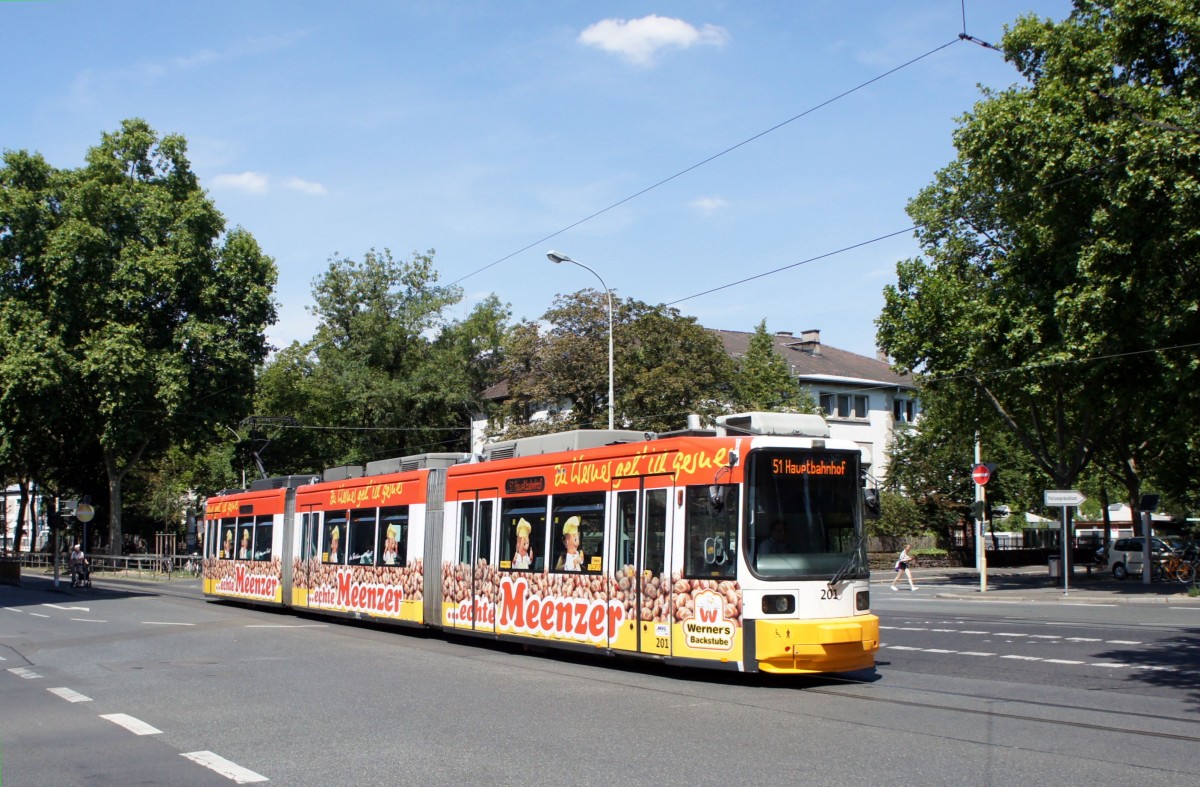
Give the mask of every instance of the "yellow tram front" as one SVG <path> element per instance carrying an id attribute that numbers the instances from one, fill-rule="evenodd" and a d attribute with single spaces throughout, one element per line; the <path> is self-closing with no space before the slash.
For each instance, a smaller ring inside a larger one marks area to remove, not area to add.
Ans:
<path id="1" fill-rule="evenodd" d="M 745 500 L 737 501 L 741 522 L 738 566 L 744 623 L 744 662 L 766 672 L 789 673 L 843 672 L 872 668 L 879 641 L 878 618 L 870 612 L 869 574 L 863 530 L 863 496 L 860 450 L 853 444 L 820 439 L 789 441 L 756 437 L 744 461 L 742 492 Z M 734 504 L 727 499 L 721 505 L 728 509 Z"/>

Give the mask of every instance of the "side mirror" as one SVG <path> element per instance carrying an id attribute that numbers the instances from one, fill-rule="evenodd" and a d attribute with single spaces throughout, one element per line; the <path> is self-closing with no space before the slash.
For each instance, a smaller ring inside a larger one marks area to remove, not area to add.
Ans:
<path id="1" fill-rule="evenodd" d="M 717 514 L 722 512 L 724 508 L 725 487 L 717 485 L 710 486 L 708 499 L 709 507 L 712 513 Z"/>
<path id="2" fill-rule="evenodd" d="M 868 488 L 864 490 L 864 507 L 866 518 L 877 519 L 881 516 L 881 505 L 878 489 Z"/>

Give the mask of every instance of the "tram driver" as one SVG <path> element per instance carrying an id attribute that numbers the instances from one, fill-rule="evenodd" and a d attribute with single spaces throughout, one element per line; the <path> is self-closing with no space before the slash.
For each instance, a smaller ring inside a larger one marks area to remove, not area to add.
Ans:
<path id="1" fill-rule="evenodd" d="M 759 554 L 780 554 L 791 551 L 787 543 L 786 525 L 784 521 L 776 519 L 771 523 L 768 537 L 764 539 L 759 548 Z"/>

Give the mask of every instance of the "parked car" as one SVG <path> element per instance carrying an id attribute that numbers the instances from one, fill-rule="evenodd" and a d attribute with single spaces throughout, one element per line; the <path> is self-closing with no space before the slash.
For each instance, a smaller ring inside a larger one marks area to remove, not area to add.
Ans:
<path id="1" fill-rule="evenodd" d="M 1121 580 L 1132 574 L 1139 575 L 1143 572 L 1143 559 L 1144 541 L 1142 537 L 1117 539 L 1113 544 L 1111 552 L 1107 556 L 1107 566 L 1115 578 Z M 1162 557 L 1172 552 L 1168 544 L 1155 537 L 1152 542 L 1152 558 Z"/>

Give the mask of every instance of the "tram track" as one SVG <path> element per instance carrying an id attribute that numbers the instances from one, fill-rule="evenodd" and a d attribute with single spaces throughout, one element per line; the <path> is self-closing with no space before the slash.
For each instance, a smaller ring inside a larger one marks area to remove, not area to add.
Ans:
<path id="1" fill-rule="evenodd" d="M 1068 727 L 1074 729 L 1087 729 L 1125 735 L 1200 743 L 1200 734 L 1195 735 L 1154 731 L 1125 726 L 1119 726 L 1082 721 L 1077 719 L 1056 719 L 1038 715 L 1006 712 L 993 709 L 981 709 L 915 699 L 869 695 L 841 690 L 814 687 L 803 689 L 805 693 L 818 694 L 873 703 L 923 708 L 927 710 L 944 711 L 987 717 Z M 1087 713 L 1113 715 L 1112 708 L 1093 708 L 1078 706 L 1066 706 L 1061 704 L 957 692 L 938 691 L 937 693 L 983 702 L 1026 705 Z M 1121 718 L 1131 717 L 1162 721 L 1164 716 L 1130 711 L 1121 711 Z M 1200 730 L 1200 722 L 1183 719 L 1170 719 L 1176 723 L 1193 726 Z M 847 684 L 868 686 L 875 685 L 871 682 L 843 679 Z M 930 689 L 922 689 L 920 693 L 929 694 Z"/>

